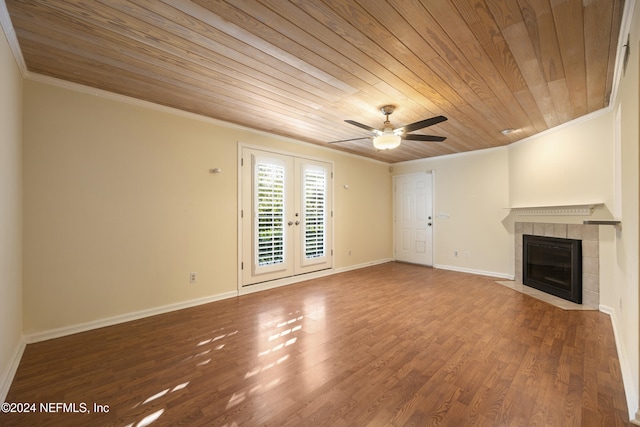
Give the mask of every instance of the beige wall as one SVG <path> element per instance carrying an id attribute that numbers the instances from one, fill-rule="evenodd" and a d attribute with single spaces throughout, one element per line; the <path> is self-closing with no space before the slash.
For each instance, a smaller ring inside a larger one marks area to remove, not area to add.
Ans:
<path id="1" fill-rule="evenodd" d="M 445 156 L 417 161 L 395 164 L 393 174 L 396 175 L 430 170 L 434 171 L 435 180 L 434 199 L 434 264 L 438 267 L 506 277 L 514 275 L 513 262 L 511 254 L 511 236 L 507 226 L 504 222 L 509 212 L 506 208 L 509 206 L 508 160 L 506 147 L 457 155 Z M 458 251 L 460 256 L 454 257 L 454 251 Z"/>
<path id="2" fill-rule="evenodd" d="M 591 203 L 606 203 L 607 210 L 611 211 L 613 200 L 613 153 L 613 112 L 596 114 L 588 120 L 580 119 L 572 124 L 533 138 L 529 138 L 525 142 L 512 144 L 509 148 L 509 166 L 510 200 L 511 206 L 556 206 Z"/>
<path id="3" fill-rule="evenodd" d="M 226 127 L 210 120 L 148 108 L 113 97 L 97 96 L 41 82 L 25 81 L 24 182 L 25 259 L 24 264 L 24 332 L 28 335 L 119 316 L 183 302 L 224 295 L 237 290 L 237 238 L 238 142 L 281 150 L 334 162 L 335 180 L 335 267 L 342 268 L 391 258 L 390 178 L 385 164 L 237 128 Z M 198 284 L 189 284 L 188 278 L 190 271 L 198 272 Z M 209 168 L 222 168 L 221 174 L 209 174 Z"/>
<path id="4" fill-rule="evenodd" d="M 21 161 L 22 79 L 3 33 L 0 32 L 0 104 L 0 402 L 8 390 L 8 382 L 22 339 L 22 194 Z"/>
<path id="5" fill-rule="evenodd" d="M 610 291 L 610 301 L 613 312 L 612 317 L 617 325 L 617 332 L 623 345 L 622 354 L 631 370 L 634 409 L 638 411 L 640 395 L 639 389 L 640 385 L 639 370 L 640 359 L 639 352 L 639 302 L 638 283 L 640 221 L 639 204 L 639 148 L 640 88 L 640 8 L 637 4 L 631 26 L 630 43 L 630 58 L 626 71 L 621 80 L 615 107 L 616 116 L 620 117 L 620 195 L 620 218 L 622 222 L 622 229 L 614 234 L 613 257 L 614 261 L 612 265 L 613 279 Z M 640 414 L 636 414 L 635 418 L 640 425 Z"/>

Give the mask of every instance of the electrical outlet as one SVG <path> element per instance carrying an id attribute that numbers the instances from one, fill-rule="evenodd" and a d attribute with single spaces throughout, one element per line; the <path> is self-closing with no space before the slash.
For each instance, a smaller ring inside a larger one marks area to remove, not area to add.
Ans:
<path id="1" fill-rule="evenodd" d="M 459 251 L 455 250 L 454 253 L 454 257 L 459 257 Z"/>
<path id="2" fill-rule="evenodd" d="M 195 272 L 191 272 L 189 276 L 189 283 L 196 283 L 197 281 L 197 273 Z"/>
<path id="3" fill-rule="evenodd" d="M 465 258 L 470 258 L 470 253 L 469 251 L 465 251 L 464 254 Z"/>

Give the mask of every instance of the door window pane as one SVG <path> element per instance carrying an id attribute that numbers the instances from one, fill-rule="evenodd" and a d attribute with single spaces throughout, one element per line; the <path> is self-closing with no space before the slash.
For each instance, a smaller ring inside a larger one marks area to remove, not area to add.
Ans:
<path id="1" fill-rule="evenodd" d="M 304 176 L 304 217 L 305 221 L 304 240 L 304 254 L 306 259 L 324 257 L 326 248 L 325 246 L 326 220 L 326 172 L 323 170 L 306 170 Z"/>
<path id="2" fill-rule="evenodd" d="M 257 260 L 259 266 L 278 264 L 284 262 L 284 231 L 285 197 L 284 190 L 285 170 L 284 166 L 274 164 L 258 163 L 256 170 L 256 181 L 257 235 Z"/>

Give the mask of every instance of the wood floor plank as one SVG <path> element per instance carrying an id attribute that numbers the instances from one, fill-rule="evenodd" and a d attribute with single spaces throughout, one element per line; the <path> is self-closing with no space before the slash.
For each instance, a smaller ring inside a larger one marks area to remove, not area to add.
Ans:
<path id="1" fill-rule="evenodd" d="M 388 263 L 279 288 L 38 343 L 27 345 L 6 401 L 12 402 L 87 404 L 92 413 L 0 413 L 1 426 L 134 426 L 138 425 L 275 426 L 458 426 L 629 425 L 621 374 L 609 316 L 596 311 L 565 311 L 494 283 L 493 278 L 399 263 Z M 96 414 L 93 404 L 108 405 L 109 410 Z"/>

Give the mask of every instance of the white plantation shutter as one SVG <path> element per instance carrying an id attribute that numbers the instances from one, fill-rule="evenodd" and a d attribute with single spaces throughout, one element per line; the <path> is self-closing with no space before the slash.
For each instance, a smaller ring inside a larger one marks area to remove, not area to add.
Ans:
<path id="1" fill-rule="evenodd" d="M 256 200 L 255 204 L 257 213 L 256 218 L 256 234 L 257 262 L 258 266 L 280 264 L 284 262 L 285 246 L 285 194 L 284 189 L 285 169 L 282 165 L 263 163 L 257 163 L 256 168 Z"/>
<path id="2" fill-rule="evenodd" d="M 312 170 L 306 169 L 304 175 L 304 199 L 303 203 L 304 213 L 304 232 L 303 241 L 305 258 L 310 259 L 324 257 L 326 252 L 326 232 L 327 210 L 326 189 L 327 181 L 326 172 L 323 170 Z"/>

